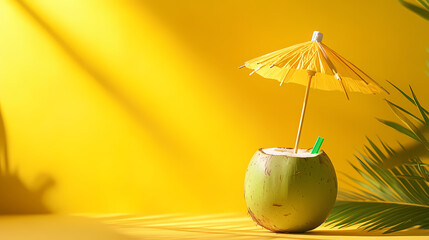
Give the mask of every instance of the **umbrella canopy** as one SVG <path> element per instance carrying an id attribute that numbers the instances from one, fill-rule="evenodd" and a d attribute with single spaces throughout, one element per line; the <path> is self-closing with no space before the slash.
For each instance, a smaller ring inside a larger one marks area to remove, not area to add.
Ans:
<path id="1" fill-rule="evenodd" d="M 303 104 L 299 126 L 295 144 L 294 152 L 297 153 L 310 87 L 325 90 L 338 90 L 343 91 L 348 99 L 348 92 L 359 92 L 367 94 L 374 94 L 382 92 L 388 92 L 361 70 L 334 51 L 322 43 L 323 34 L 315 30 L 311 41 L 302 43 L 270 53 L 253 59 L 246 62 L 239 68 L 246 67 L 252 69 L 251 75 L 255 72 L 264 77 L 279 80 L 280 84 L 293 82 L 307 86 Z"/>
<path id="2" fill-rule="evenodd" d="M 365 73 L 343 57 L 321 42 L 323 35 L 316 31 L 313 35 L 312 41 L 305 42 L 270 53 L 253 59 L 246 62 L 242 67 L 246 67 L 254 70 L 250 75 L 256 72 L 265 78 L 280 80 L 280 84 L 293 82 L 298 84 L 307 85 L 308 81 L 308 72 L 310 71 L 315 73 L 312 78 L 311 86 L 309 87 L 324 90 L 335 90 L 344 91 L 348 98 L 348 92 L 360 92 L 366 94 L 374 94 L 387 91 Z"/>

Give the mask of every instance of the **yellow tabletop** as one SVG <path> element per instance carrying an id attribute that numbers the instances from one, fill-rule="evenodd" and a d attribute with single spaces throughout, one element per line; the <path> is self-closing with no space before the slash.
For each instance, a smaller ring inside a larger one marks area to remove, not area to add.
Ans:
<path id="1" fill-rule="evenodd" d="M 0 239 L 10 240 L 35 239 L 51 240 L 55 239 L 64 240 L 74 239 L 79 240 L 96 240 L 161 239 L 285 239 L 339 239 L 343 240 L 352 239 L 381 239 L 386 240 L 391 239 L 400 240 L 429 239 L 429 230 L 414 229 L 390 234 L 383 234 L 379 232 L 366 232 L 352 228 L 344 229 L 333 229 L 323 226 L 307 233 L 299 234 L 279 234 L 270 232 L 258 226 L 247 216 L 243 214 L 190 215 L 180 214 L 173 214 L 146 216 L 117 214 L 113 215 L 81 215 L 77 216 L 45 215 L 0 216 Z"/>

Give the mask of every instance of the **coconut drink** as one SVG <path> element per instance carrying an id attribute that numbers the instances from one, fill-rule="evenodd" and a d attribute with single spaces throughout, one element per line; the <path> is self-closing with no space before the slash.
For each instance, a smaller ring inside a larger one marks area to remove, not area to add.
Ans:
<path id="1" fill-rule="evenodd" d="M 245 178 L 245 198 L 249 214 L 259 225 L 275 232 L 304 232 L 315 228 L 325 221 L 334 205 L 337 193 L 337 182 L 334 168 L 329 158 L 323 151 L 319 153 L 319 148 L 307 149 L 298 149 L 309 95 L 311 88 L 330 91 L 334 90 L 343 91 L 349 100 L 349 92 L 358 92 L 366 94 L 388 93 L 385 89 L 360 69 L 323 43 L 322 44 L 323 34 L 315 30 L 310 41 L 297 44 L 247 61 L 240 68 L 247 68 L 253 70 L 249 75 L 256 73 L 263 77 L 277 80 L 281 83 L 296 83 L 306 86 L 294 149 L 276 148 L 260 149 L 256 152 L 248 166 Z"/>
<path id="2" fill-rule="evenodd" d="M 265 228 L 274 232 L 304 232 L 315 228 L 322 224 L 327 218 L 335 203 L 337 192 L 337 180 L 334 168 L 328 156 L 322 151 L 316 154 L 312 154 L 310 149 L 298 149 L 298 153 L 294 153 L 293 149 L 279 148 L 269 148 L 265 149 L 260 149 L 255 153 L 248 166 L 245 178 L 245 185 L 244 187 L 245 199 L 249 214 L 255 222 Z"/>

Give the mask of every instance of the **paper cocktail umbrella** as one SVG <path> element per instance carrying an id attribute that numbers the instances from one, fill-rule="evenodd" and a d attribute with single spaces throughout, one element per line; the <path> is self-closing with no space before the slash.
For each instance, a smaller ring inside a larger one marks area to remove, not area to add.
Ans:
<path id="1" fill-rule="evenodd" d="M 323 90 L 336 90 L 343 91 L 348 99 L 348 92 L 360 92 L 366 94 L 376 94 L 382 92 L 388 92 L 361 70 L 324 44 L 322 42 L 323 35 L 319 32 L 315 31 L 311 41 L 298 44 L 255 58 L 246 62 L 239 68 L 246 67 L 254 70 L 250 74 L 256 73 L 266 78 L 276 79 L 280 81 L 280 85 L 291 82 L 305 85 L 306 89 L 299 126 L 294 149 L 294 153 L 297 153 L 310 87 Z"/>

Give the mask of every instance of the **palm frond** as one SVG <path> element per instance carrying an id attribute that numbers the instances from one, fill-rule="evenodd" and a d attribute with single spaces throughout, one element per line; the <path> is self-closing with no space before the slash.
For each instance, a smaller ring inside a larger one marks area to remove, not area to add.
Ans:
<path id="1" fill-rule="evenodd" d="M 429 121 L 426 110 L 421 106 L 416 96 L 415 95 L 413 90 L 411 86 L 409 86 L 410 90 L 412 94 L 413 99 L 415 104 L 419 110 L 424 120 L 424 123 L 427 124 L 429 123 Z"/>
<path id="2" fill-rule="evenodd" d="M 418 2 L 422 5 L 420 6 L 410 3 L 404 0 L 398 0 L 401 4 L 418 15 L 427 20 L 429 20 L 429 4 L 427 0 L 418 0 Z"/>
<path id="3" fill-rule="evenodd" d="M 387 80 L 387 82 L 391 85 L 397 90 L 409 101 L 413 104 L 415 105 L 414 99 L 412 98 L 398 87 L 391 82 Z M 428 114 L 429 113 L 426 109 L 422 109 Z M 428 51 L 429 53 L 429 48 Z"/>
<path id="4" fill-rule="evenodd" d="M 364 177 L 367 181 L 380 183 L 376 186 L 373 184 L 374 187 L 368 190 L 372 192 L 384 192 L 384 195 L 379 195 L 386 201 L 401 202 L 405 202 L 417 204 L 429 204 L 429 193 L 425 195 L 421 195 L 412 188 L 412 186 L 417 186 L 416 189 L 421 189 L 427 187 L 426 183 L 421 183 L 415 179 L 403 178 L 398 176 L 408 175 L 416 177 L 424 178 L 418 169 L 422 166 L 397 166 L 396 168 L 386 169 L 379 164 L 386 160 L 388 154 L 384 154 L 380 148 L 373 143 L 372 143 L 371 147 L 364 146 L 375 154 L 366 157 L 364 154 L 359 154 L 362 156 L 358 160 L 366 173 L 370 173 L 372 178 Z M 390 150 L 385 143 L 381 142 L 385 149 Z M 422 161 L 416 160 L 414 162 L 420 162 Z M 377 189 L 373 188 L 377 187 Z"/>
<path id="5" fill-rule="evenodd" d="M 425 124 L 425 121 L 424 121 L 418 117 L 407 110 L 389 101 L 389 105 L 390 104 L 396 108 L 407 114 L 412 117 L 416 120 L 420 122 L 421 124 Z M 425 110 L 425 109 L 422 108 L 422 110 L 426 111 Z"/>
<path id="6" fill-rule="evenodd" d="M 394 149 L 379 138 L 379 145 L 367 137 L 368 144 L 364 145 L 364 153 L 360 152 L 354 156 L 358 164 L 349 163 L 363 180 L 346 175 L 353 183 L 360 187 L 352 192 L 340 192 L 337 203 L 327 221 L 328 225 L 336 227 L 344 227 L 355 225 L 368 231 L 377 230 L 383 230 L 387 233 L 398 231 L 413 227 L 429 229 L 429 174 L 428 165 L 422 162 L 421 157 L 429 155 L 429 144 L 425 135 L 429 129 L 429 120 L 427 111 L 423 108 L 411 88 L 411 95 L 408 95 L 391 83 L 409 101 L 416 107 L 422 117 L 419 117 L 407 110 L 387 100 L 388 105 L 403 124 L 385 120 L 379 121 L 401 133 L 410 137 L 416 141 L 415 145 L 405 147 L 399 143 L 401 149 Z M 419 127 L 412 121 L 418 122 Z"/>
<path id="7" fill-rule="evenodd" d="M 418 100 L 412 88 L 410 86 L 411 95 L 407 94 L 392 83 L 388 82 L 396 89 L 410 102 L 416 107 L 421 116 L 421 118 L 407 110 L 387 100 L 386 101 L 395 114 L 401 121 L 403 125 L 396 122 L 386 120 L 378 119 L 383 124 L 417 141 L 416 142 L 406 147 L 402 147 L 402 149 L 397 150 L 390 154 L 388 158 L 383 161 L 383 166 L 389 168 L 408 163 L 409 159 L 425 157 L 429 156 L 429 143 L 427 139 L 429 136 L 429 118 L 428 116 L 429 112 L 424 108 L 422 106 Z M 418 125 L 414 124 L 412 120 L 417 121 Z M 409 117 L 413 118 L 409 119 Z"/>
<path id="8" fill-rule="evenodd" d="M 355 225 L 368 231 L 388 229 L 383 233 L 390 233 L 406 229 L 413 227 L 417 227 L 423 229 L 429 229 L 429 206 L 425 205 L 417 205 L 401 203 L 360 201 L 337 201 L 335 208 L 331 213 L 328 219 L 328 225 L 335 227 L 342 228 Z"/>
<path id="9" fill-rule="evenodd" d="M 415 140 L 414 144 L 405 147 L 399 143 L 400 149 L 395 150 L 380 139 L 381 148 L 368 138 L 369 145 L 364 146 L 366 154 L 361 153 L 354 155 L 360 166 L 349 163 L 364 180 L 361 180 L 345 175 L 361 188 L 351 192 L 340 192 L 339 197 L 327 221 L 328 225 L 341 228 L 353 225 L 369 231 L 376 230 L 386 230 L 385 233 L 389 233 L 416 227 L 423 229 L 429 229 L 429 175 L 428 164 L 422 162 L 421 157 L 429 156 L 429 143 L 427 139 L 429 131 L 429 113 L 419 102 L 412 88 L 410 87 L 411 95 L 407 94 L 392 83 L 387 81 L 411 103 L 416 107 L 421 116 L 421 118 L 402 107 L 387 100 L 388 105 L 403 124 L 387 120 L 377 119 L 383 124 Z M 398 0 L 403 6 L 429 21 L 429 0 L 416 0 L 420 5 L 410 3 L 405 0 Z M 417 121 L 417 126 L 413 121 Z"/>
<path id="10" fill-rule="evenodd" d="M 419 141 L 418 137 L 411 131 L 407 128 L 395 122 L 381 119 L 376 119 L 379 121 L 387 126 L 388 126 L 396 130 L 401 133 L 406 134 L 404 135 L 408 136 L 417 141 Z"/>
<path id="11" fill-rule="evenodd" d="M 427 142 L 426 138 L 423 135 L 421 129 L 418 127 L 409 119 L 397 108 L 392 104 L 391 103 L 390 101 L 386 100 L 389 106 L 397 117 L 405 124 L 405 126 L 415 134 L 420 142 L 426 144 Z"/>

